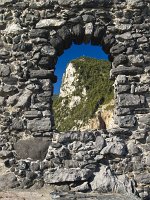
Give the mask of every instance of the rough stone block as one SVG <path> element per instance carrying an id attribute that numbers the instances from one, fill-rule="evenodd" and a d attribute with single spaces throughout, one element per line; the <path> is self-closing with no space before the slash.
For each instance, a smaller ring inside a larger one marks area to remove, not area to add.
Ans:
<path id="1" fill-rule="evenodd" d="M 52 129 L 51 124 L 51 122 L 49 118 L 43 118 L 41 119 L 27 120 L 27 129 L 33 132 L 41 131 L 46 132 L 51 130 Z"/>
<path id="2" fill-rule="evenodd" d="M 8 65 L 0 64 L 0 76 L 3 77 L 9 76 L 10 72 L 10 67 Z"/>
<path id="3" fill-rule="evenodd" d="M 92 171 L 88 169 L 81 169 L 77 168 L 75 169 L 59 169 L 54 172 L 45 172 L 44 177 L 45 184 L 46 183 L 50 184 L 55 183 L 60 183 L 69 182 L 84 181 L 88 180 L 92 175 Z"/>
<path id="4" fill-rule="evenodd" d="M 45 157 L 47 153 L 49 145 L 50 145 L 50 141 L 48 139 L 38 138 L 31 138 L 29 139 L 23 140 L 19 140 L 18 142 L 14 144 L 14 148 L 17 154 L 17 159 L 25 159 L 30 158 L 34 160 L 44 160 Z"/>
<path id="5" fill-rule="evenodd" d="M 110 77 L 113 78 L 117 76 L 118 75 L 133 75 L 142 74 L 144 70 L 143 68 L 139 67 L 126 67 L 122 65 L 119 65 L 117 68 L 111 69 L 110 73 Z"/>
<path id="6" fill-rule="evenodd" d="M 123 116 L 119 116 L 118 119 L 118 124 L 120 128 L 130 128 L 135 127 L 136 123 L 136 118 L 132 115 L 127 115 Z"/>
<path id="7" fill-rule="evenodd" d="M 42 19 L 36 24 L 36 28 L 40 28 L 53 27 L 58 27 L 64 25 L 66 21 L 65 20 L 55 19 Z"/>
<path id="8" fill-rule="evenodd" d="M 150 184 L 150 173 L 146 172 L 148 173 L 141 173 L 135 176 L 135 179 L 136 181 L 141 183 L 142 184 Z"/>
<path id="9" fill-rule="evenodd" d="M 35 110 L 30 110 L 32 111 L 25 111 L 24 116 L 25 117 L 30 119 L 31 118 L 37 118 L 41 116 L 43 114 L 39 111 Z"/>
<path id="10" fill-rule="evenodd" d="M 118 105 L 121 107 L 131 107 L 131 106 L 135 107 L 139 106 L 139 107 L 144 104 L 144 98 L 145 100 L 144 96 L 140 95 L 128 94 L 121 94 L 119 95 L 118 96 Z"/>

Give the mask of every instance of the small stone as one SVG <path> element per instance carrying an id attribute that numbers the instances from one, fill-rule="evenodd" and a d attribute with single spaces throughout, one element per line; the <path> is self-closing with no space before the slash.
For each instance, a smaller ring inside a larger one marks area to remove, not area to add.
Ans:
<path id="1" fill-rule="evenodd" d="M 13 23 L 11 24 L 3 31 L 7 34 L 16 34 L 14 35 L 20 34 L 23 30 L 20 25 L 21 24 L 17 24 Z"/>
<path id="2" fill-rule="evenodd" d="M 21 93 L 21 96 L 19 96 L 17 104 L 16 103 L 15 107 L 23 107 L 28 103 L 32 93 L 33 92 L 27 89 L 25 89 L 22 95 Z"/>
<path id="3" fill-rule="evenodd" d="M 19 182 L 17 180 L 16 176 L 12 173 L 7 173 L 9 174 L 0 175 L 0 191 L 3 191 L 7 189 L 14 188 L 18 186 L 19 186 Z"/>
<path id="4" fill-rule="evenodd" d="M 40 28 L 53 27 L 58 27 L 64 25 L 66 21 L 65 20 L 55 19 L 44 19 L 40 20 L 36 25 L 36 28 Z"/>
<path id="5" fill-rule="evenodd" d="M 0 152 L 0 158 L 4 159 L 13 157 L 13 152 L 11 151 L 3 150 L 1 151 Z"/>
<path id="6" fill-rule="evenodd" d="M 9 76 L 10 72 L 10 67 L 8 65 L 0 64 L 0 76 L 3 77 Z"/>
<path id="7" fill-rule="evenodd" d="M 135 175 L 135 179 L 138 183 L 145 184 L 150 184 L 150 173 L 146 172 L 148 173 L 141 173 L 137 175 Z"/>

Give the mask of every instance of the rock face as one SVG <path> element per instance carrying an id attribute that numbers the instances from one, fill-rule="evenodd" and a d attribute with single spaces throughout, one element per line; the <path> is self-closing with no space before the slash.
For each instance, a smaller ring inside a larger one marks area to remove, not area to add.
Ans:
<path id="1" fill-rule="evenodd" d="M 60 131 L 77 130 L 90 130 L 106 128 L 112 127 L 114 125 L 113 114 L 113 109 L 114 105 L 113 100 L 113 90 L 112 81 L 108 82 L 109 73 L 110 69 L 110 63 L 105 60 L 98 60 L 91 58 L 85 57 L 81 57 L 73 60 L 69 63 L 63 76 L 62 83 L 60 88 L 60 92 L 59 96 L 55 96 L 54 100 L 53 105 L 55 120 L 55 125 L 56 129 Z M 99 78 L 103 76 L 106 78 Z"/>
<path id="2" fill-rule="evenodd" d="M 149 109 L 150 104 L 149 91 L 150 78 L 149 77 L 150 70 L 149 47 L 149 17 L 150 9 L 148 0 L 117 0 L 113 1 L 85 0 L 72 1 L 56 0 L 49 1 L 7 0 L 0 0 L 0 59 L 0 145 L 1 157 L 4 161 L 5 165 L 13 172 L 19 181 L 20 187 L 25 188 L 31 187 L 36 181 L 42 183 L 43 179 L 43 175 L 50 171 L 54 173 L 57 169 L 68 169 L 73 168 L 89 169 L 94 173 L 100 170 L 102 165 L 107 166 L 117 177 L 125 174 L 130 178 L 128 182 L 122 180 L 123 184 L 127 183 L 132 192 L 144 199 L 150 199 L 149 180 L 149 148 L 150 138 L 149 134 L 150 130 Z M 73 42 L 77 44 L 90 42 L 94 45 L 102 45 L 105 52 L 108 53 L 112 66 L 110 73 L 110 77 L 114 80 L 115 120 L 116 127 L 110 130 L 78 133 L 79 132 L 71 132 L 60 135 L 49 131 L 54 130 L 54 120 L 52 108 L 53 85 L 57 80 L 54 70 L 58 57 L 62 54 L 64 50 L 70 47 Z M 50 137 L 54 141 L 49 147 L 46 155 L 43 161 L 28 159 L 18 160 L 17 155 L 14 149 L 14 143 L 25 137 L 39 137 Z M 95 140 L 98 135 L 104 138 L 104 145 L 100 145 L 100 151 L 95 144 Z M 3 176 L 1 182 L 5 179 L 11 182 L 16 179 L 12 175 L 12 181 Z M 83 183 L 74 182 L 75 186 L 79 186 Z M 27 115 L 28 111 L 33 112 L 33 114 Z M 85 180 L 89 184 L 93 180 Z M 74 187 L 71 183 L 69 187 Z M 107 187 L 104 180 L 103 184 Z"/>

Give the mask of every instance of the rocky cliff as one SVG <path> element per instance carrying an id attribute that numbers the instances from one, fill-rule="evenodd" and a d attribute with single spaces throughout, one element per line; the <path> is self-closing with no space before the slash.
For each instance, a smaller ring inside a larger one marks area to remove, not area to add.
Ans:
<path id="1" fill-rule="evenodd" d="M 85 57 L 81 57 L 72 61 L 67 65 L 66 70 L 63 76 L 62 83 L 59 96 L 54 96 L 54 112 L 55 116 L 56 128 L 61 131 L 74 130 L 90 130 L 99 129 L 112 128 L 113 124 L 113 108 L 114 104 L 113 100 L 113 82 L 109 80 L 110 62 L 103 60 L 98 60 L 91 58 Z"/>

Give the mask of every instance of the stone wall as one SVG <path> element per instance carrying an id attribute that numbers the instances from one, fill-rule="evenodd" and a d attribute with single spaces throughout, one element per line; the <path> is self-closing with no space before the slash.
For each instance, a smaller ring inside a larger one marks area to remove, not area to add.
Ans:
<path id="1" fill-rule="evenodd" d="M 14 149 L 13 144 L 20 138 L 27 136 L 43 136 L 51 138 L 53 134 L 54 121 L 52 110 L 52 102 L 51 97 L 53 93 L 53 83 L 57 82 L 57 78 L 54 74 L 54 70 L 58 57 L 62 54 L 64 50 L 70 47 L 73 42 L 77 44 L 91 42 L 92 45 L 102 45 L 103 49 L 107 53 L 112 64 L 112 69 L 109 76 L 114 79 L 115 101 L 116 105 L 115 110 L 115 121 L 119 128 L 127 129 L 131 134 L 130 138 L 133 144 L 130 144 L 133 162 L 141 163 L 140 167 L 135 170 L 139 173 L 144 171 L 149 177 L 149 130 L 150 122 L 149 105 L 150 101 L 149 88 L 150 81 L 149 76 L 150 70 L 149 65 L 150 61 L 149 56 L 150 49 L 149 42 L 149 0 L 75 0 L 60 0 L 30 1 L 26 0 L 22 1 L 18 0 L 0 0 L 0 7 L 0 74 L 1 78 L 0 83 L 0 126 L 1 152 L 2 158 L 11 157 L 9 154 Z M 140 176 L 136 179 L 144 185 L 141 193 L 148 197 L 147 187 L 143 184 L 150 184 L 144 176 L 145 183 Z M 124 137 L 125 131 L 121 131 L 119 137 Z M 129 165 L 126 174 L 131 170 Z M 120 154 L 121 159 L 125 155 Z M 118 148 L 121 148 L 119 144 Z"/>

